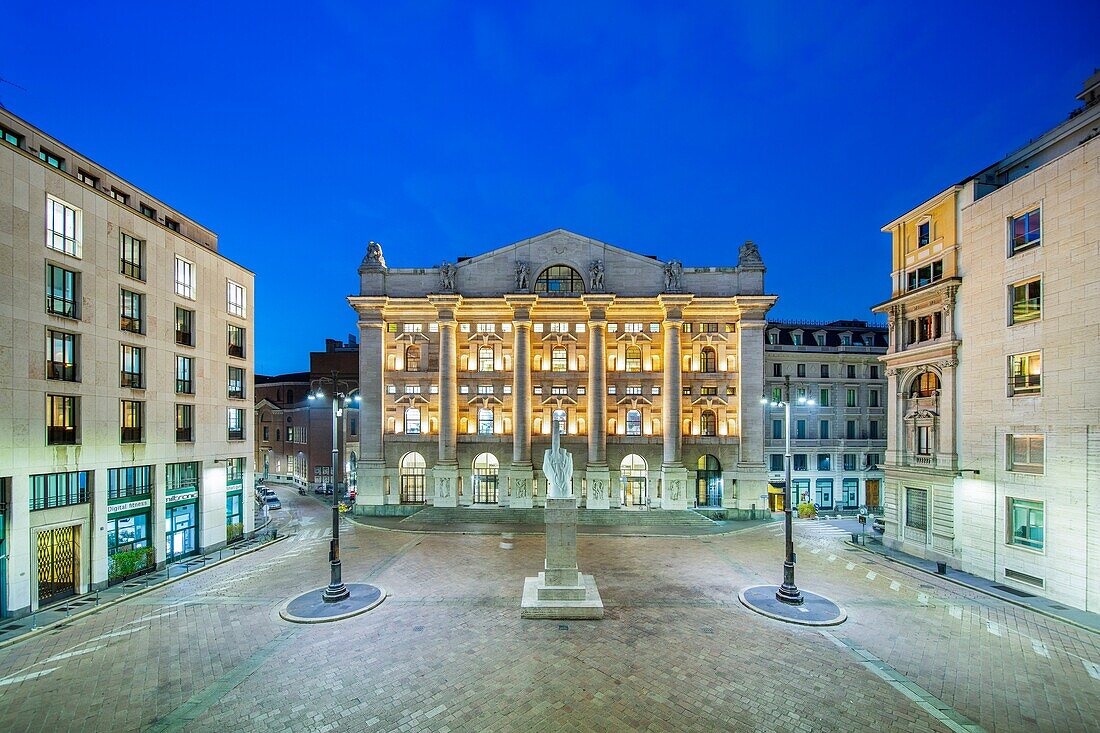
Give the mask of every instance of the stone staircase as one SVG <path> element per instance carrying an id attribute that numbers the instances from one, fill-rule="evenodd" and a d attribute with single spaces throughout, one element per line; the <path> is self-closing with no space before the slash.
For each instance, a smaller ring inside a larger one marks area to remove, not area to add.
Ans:
<path id="1" fill-rule="evenodd" d="M 542 525 L 544 521 L 544 512 L 542 508 L 524 509 L 502 508 L 468 508 L 426 507 L 401 521 L 411 525 L 468 523 Z M 655 510 L 602 510 L 581 508 L 578 512 L 578 524 L 597 526 L 686 527 L 705 528 L 715 526 L 713 521 L 692 510 L 675 511 Z"/>

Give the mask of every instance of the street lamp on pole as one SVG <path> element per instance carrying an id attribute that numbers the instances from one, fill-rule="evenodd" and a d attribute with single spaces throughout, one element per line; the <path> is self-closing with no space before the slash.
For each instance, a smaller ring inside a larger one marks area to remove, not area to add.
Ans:
<path id="1" fill-rule="evenodd" d="M 761 397 L 761 403 L 773 407 L 783 406 L 785 413 L 785 484 L 784 491 L 785 557 L 783 565 L 783 583 L 775 594 L 778 601 L 792 605 L 801 605 L 805 600 L 795 584 L 794 571 L 795 559 L 793 545 L 792 499 L 791 476 L 792 464 L 791 441 L 791 404 L 790 379 L 789 375 L 785 376 L 782 399 L 778 400 Z M 796 399 L 799 405 L 813 406 L 816 401 L 805 396 L 801 396 Z"/>
<path id="2" fill-rule="evenodd" d="M 325 377 L 315 380 L 307 399 L 311 401 L 323 400 L 326 396 L 322 386 L 326 383 L 331 384 L 332 426 L 332 440 L 331 477 L 333 488 L 332 511 L 332 538 L 330 542 L 330 582 L 322 593 L 323 600 L 329 604 L 347 599 L 351 593 L 342 581 L 339 539 L 339 493 L 336 480 L 339 463 L 338 423 L 344 409 L 359 401 L 358 393 L 351 397 L 352 384 L 338 378 L 335 372 L 331 377 Z"/>

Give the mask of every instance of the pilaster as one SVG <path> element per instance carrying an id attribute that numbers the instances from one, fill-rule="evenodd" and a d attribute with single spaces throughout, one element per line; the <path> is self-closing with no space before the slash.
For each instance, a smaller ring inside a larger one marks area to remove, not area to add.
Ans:
<path id="1" fill-rule="evenodd" d="M 384 416 L 384 316 L 385 298 L 352 298 L 352 304 L 359 316 L 359 374 L 360 396 L 359 412 L 360 418 L 360 456 L 357 466 L 357 488 L 356 505 L 380 505 L 385 503 Z"/>
<path id="2" fill-rule="evenodd" d="M 614 295 L 587 295 L 584 301 L 589 310 L 589 360 L 588 383 L 586 393 L 588 417 L 588 458 L 585 474 L 587 486 L 586 508 L 597 509 L 606 509 L 610 507 L 610 474 L 606 453 L 607 431 L 606 401 L 607 397 L 606 370 L 607 366 L 606 345 L 607 310 L 614 301 Z"/>

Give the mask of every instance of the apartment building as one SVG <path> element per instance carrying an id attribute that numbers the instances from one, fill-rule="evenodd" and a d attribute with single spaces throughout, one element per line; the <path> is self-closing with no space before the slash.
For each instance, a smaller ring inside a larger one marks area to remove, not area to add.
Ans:
<path id="1" fill-rule="evenodd" d="M 18 615 L 234 539 L 252 530 L 252 505 L 241 497 L 253 471 L 253 437 L 247 429 L 253 366 L 253 273 L 219 254 L 216 234 L 6 110 L 0 109 L 0 536 L 0 595 L 3 613 Z"/>
<path id="2" fill-rule="evenodd" d="M 891 316 L 891 345 L 885 359 L 890 386 L 891 431 L 886 471 L 887 543 L 997 581 L 1019 594 L 1043 595 L 1086 610 L 1100 609 L 1100 440 L 1100 398 L 1094 388 L 1100 374 L 1094 346 L 1100 329 L 1100 172 L 1100 75 L 1089 78 L 1068 119 L 974 176 L 968 177 L 885 227 L 893 242 L 894 296 L 876 309 Z"/>
<path id="3" fill-rule="evenodd" d="M 864 506 L 874 510 L 880 506 L 884 456 L 887 446 L 887 378 L 878 358 L 887 352 L 887 328 L 858 320 L 840 320 L 827 323 L 769 321 L 765 333 L 765 394 L 773 403 L 783 399 L 788 379 L 791 391 L 792 498 L 798 502 L 812 502 L 824 508 L 853 510 Z M 782 510 L 786 429 L 783 410 L 765 408 L 764 447 L 769 470 L 768 505 L 774 511 Z"/>

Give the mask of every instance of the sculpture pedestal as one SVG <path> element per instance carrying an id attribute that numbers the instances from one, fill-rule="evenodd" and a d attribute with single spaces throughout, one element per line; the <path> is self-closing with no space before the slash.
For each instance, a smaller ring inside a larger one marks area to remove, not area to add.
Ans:
<path id="1" fill-rule="evenodd" d="M 440 507 L 457 507 L 458 464 L 446 465 L 437 464 L 432 470 L 432 476 L 434 483 L 434 496 L 432 502 L 433 506 Z"/>
<path id="2" fill-rule="evenodd" d="M 575 497 L 547 497 L 545 511 L 546 549 L 545 571 L 525 579 L 521 605 L 521 617 L 532 619 L 603 619 L 603 605 L 593 577 L 579 573 L 576 556 L 577 501 Z"/>
<path id="3" fill-rule="evenodd" d="M 511 494 L 509 500 L 509 506 L 513 508 L 533 508 L 533 502 L 532 494 L 533 492 L 534 474 L 533 467 L 529 464 L 525 466 L 513 465 L 509 472 L 511 487 Z"/>
<path id="4" fill-rule="evenodd" d="M 585 507 L 589 509 L 610 509 L 610 472 L 608 466 L 590 466 L 586 471 L 587 495 Z"/>
<path id="5" fill-rule="evenodd" d="M 662 489 L 661 508 L 668 510 L 684 510 L 690 508 L 693 504 L 692 488 L 688 484 L 688 472 L 682 465 L 674 464 L 663 464 L 662 469 Z"/>

